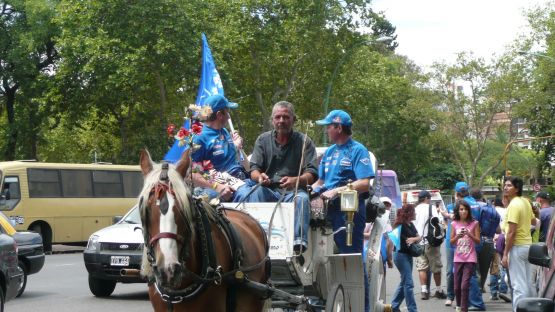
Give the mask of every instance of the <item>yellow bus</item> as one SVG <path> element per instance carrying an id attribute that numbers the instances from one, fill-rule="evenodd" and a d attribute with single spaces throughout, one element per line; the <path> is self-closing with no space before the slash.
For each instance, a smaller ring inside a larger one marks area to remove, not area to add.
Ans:
<path id="1" fill-rule="evenodd" d="M 31 230 L 40 233 L 43 238 L 45 252 L 51 251 L 52 243 L 85 243 L 92 233 L 111 224 L 114 217 L 123 215 L 136 203 L 136 199 L 143 185 L 143 179 L 139 166 L 131 166 L 104 164 L 82 164 L 44 163 L 32 161 L 10 161 L 0 163 L 0 180 L 3 186 L 0 195 L 0 208 L 10 219 L 17 230 Z"/>

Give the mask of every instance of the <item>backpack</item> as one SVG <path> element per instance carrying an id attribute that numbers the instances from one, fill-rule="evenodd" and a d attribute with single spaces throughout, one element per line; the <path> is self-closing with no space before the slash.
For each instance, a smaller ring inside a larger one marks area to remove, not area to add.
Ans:
<path id="1" fill-rule="evenodd" d="M 429 217 L 424 226 L 425 227 L 427 226 L 428 230 L 426 235 L 426 239 L 430 246 L 436 247 L 440 246 L 443 242 L 445 238 L 445 234 L 438 217 L 432 217 L 431 208 L 432 210 L 432 206 L 430 203 L 429 208 Z"/>
<path id="2" fill-rule="evenodd" d="M 480 217 L 479 222 L 481 233 L 481 235 L 489 238 L 493 238 L 498 227 L 500 222 L 500 217 L 499 213 L 495 209 L 495 208 L 489 205 L 481 207 Z"/>

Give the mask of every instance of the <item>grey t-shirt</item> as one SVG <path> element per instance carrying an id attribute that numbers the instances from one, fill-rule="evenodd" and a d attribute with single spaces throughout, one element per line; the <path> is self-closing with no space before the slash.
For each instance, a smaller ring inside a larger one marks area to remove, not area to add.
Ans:
<path id="1" fill-rule="evenodd" d="M 276 182 L 285 176 L 299 176 L 299 167 L 301 162 L 302 148 L 305 135 L 297 131 L 293 131 L 290 139 L 287 144 L 282 146 L 277 143 L 275 139 L 276 135 L 275 130 L 262 133 L 256 140 L 250 162 L 250 169 L 266 173 L 272 182 Z M 305 152 L 301 175 L 307 172 L 312 173 L 317 180 L 318 174 L 316 160 L 316 152 L 314 144 L 308 136 L 305 145 Z"/>

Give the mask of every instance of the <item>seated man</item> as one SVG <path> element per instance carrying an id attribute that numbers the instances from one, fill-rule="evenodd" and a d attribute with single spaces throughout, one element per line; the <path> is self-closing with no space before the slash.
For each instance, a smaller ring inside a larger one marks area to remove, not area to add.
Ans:
<path id="1" fill-rule="evenodd" d="M 241 202 L 250 191 L 250 186 L 243 181 L 248 178 L 247 173 L 243 165 L 249 165 L 246 160 L 241 164 L 238 160 L 238 150 L 242 149 L 243 140 L 236 132 L 231 136 L 225 126 L 229 119 L 229 109 L 237 108 L 239 104 L 230 102 L 224 97 L 220 95 L 215 95 L 208 97 L 205 101 L 205 105 L 209 105 L 212 109 L 212 113 L 204 123 L 201 133 L 193 138 L 193 143 L 199 146 L 193 153 L 192 158 L 194 171 L 192 175 L 194 184 L 197 188 L 195 190 L 195 195 L 206 194 L 211 199 L 219 196 L 224 201 Z"/>
<path id="2" fill-rule="evenodd" d="M 295 202 L 295 219 L 294 250 L 301 253 L 307 248 L 310 216 L 309 196 L 305 188 L 317 179 L 317 168 L 315 163 L 316 153 L 313 141 L 304 134 L 293 130 L 293 126 L 296 119 L 293 106 L 290 102 L 282 101 L 275 104 L 272 111 L 272 121 L 274 130 L 263 133 L 257 138 L 250 161 L 251 173 L 251 179 L 262 184 L 259 188 L 255 190 L 249 198 L 248 202 L 276 202 L 283 197 L 283 202 Z"/>

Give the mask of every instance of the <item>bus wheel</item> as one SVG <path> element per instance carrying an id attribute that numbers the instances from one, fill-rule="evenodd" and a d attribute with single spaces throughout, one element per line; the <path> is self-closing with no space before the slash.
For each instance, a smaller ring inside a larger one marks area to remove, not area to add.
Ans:
<path id="1" fill-rule="evenodd" d="M 32 226 L 31 225 L 30 230 L 38 233 L 41 235 L 43 242 L 43 247 L 45 254 L 51 254 L 52 252 L 52 235 L 50 230 L 45 226 L 38 224 L 36 224 Z"/>
<path id="2" fill-rule="evenodd" d="M 107 297 L 111 295 L 114 290 L 116 285 L 116 281 L 101 279 L 96 278 L 92 276 L 89 273 L 88 281 L 90 290 L 93 294 L 94 295 L 98 297 Z"/>

